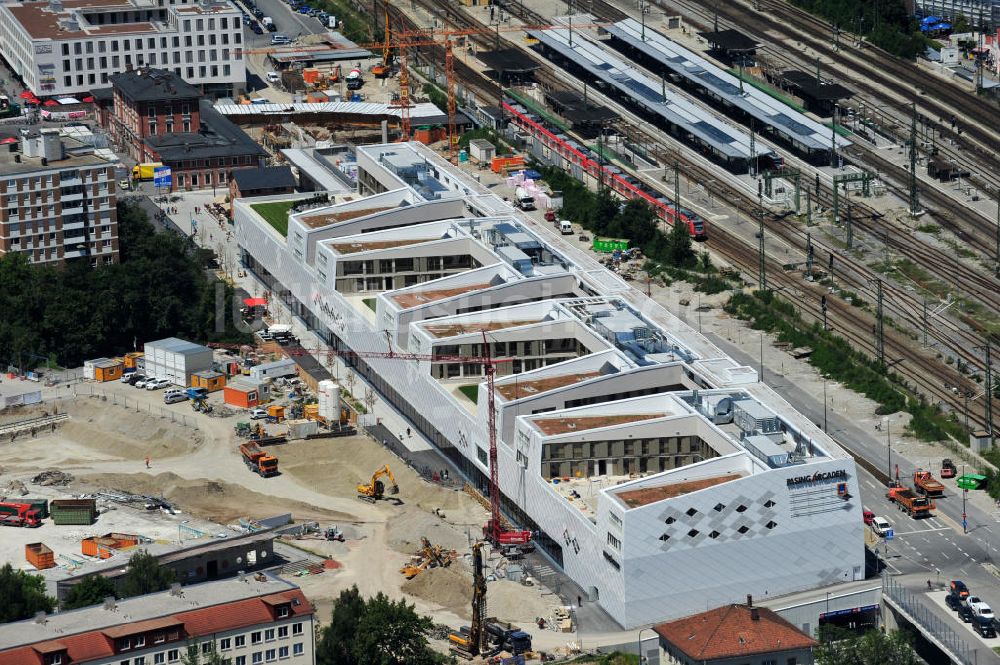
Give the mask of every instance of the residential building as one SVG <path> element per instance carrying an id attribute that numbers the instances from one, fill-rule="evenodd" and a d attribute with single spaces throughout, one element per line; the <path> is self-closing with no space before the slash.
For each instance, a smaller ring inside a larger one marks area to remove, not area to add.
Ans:
<path id="1" fill-rule="evenodd" d="M 22 128 L 6 138 L 0 151 L 0 254 L 15 252 L 24 253 L 32 263 L 58 265 L 73 259 L 87 260 L 92 265 L 116 263 L 119 258 L 116 185 L 115 174 L 116 155 L 108 149 L 98 149 L 79 131 L 74 138 L 55 128 L 40 129 Z"/>
<path id="2" fill-rule="evenodd" d="M 446 457 L 478 491 L 489 494 L 489 422 L 495 419 L 498 435 L 497 463 L 503 511 L 515 523 L 534 532 L 537 547 L 624 627 L 640 626 L 739 601 L 746 592 L 769 597 L 864 578 L 864 547 L 857 471 L 853 459 L 809 419 L 796 411 L 758 379 L 757 371 L 730 358 L 711 342 L 545 225 L 538 223 L 419 143 L 361 146 L 354 151 L 359 192 L 333 196 L 329 205 L 290 213 L 285 235 L 252 207 L 275 198 L 236 200 L 234 221 L 242 262 L 289 311 L 333 348 Z M 484 367 L 473 359 L 488 352 L 496 360 L 495 413 L 490 415 Z M 385 357 L 386 347 L 418 355 L 413 359 Z"/>
<path id="3" fill-rule="evenodd" d="M 256 169 L 262 167 L 266 156 L 264 149 L 238 127 L 217 112 L 209 101 L 203 98 L 200 91 L 172 71 L 148 68 L 113 75 L 109 78 L 113 89 L 113 113 L 103 115 L 112 138 L 137 162 L 160 162 L 172 168 L 173 189 L 188 189 L 227 188 L 232 172 L 242 169 Z"/>
<path id="4" fill-rule="evenodd" d="M 803 633 L 770 609 L 754 607 L 749 596 L 747 604 L 731 604 L 655 626 L 653 630 L 657 633 L 662 656 L 660 660 L 670 665 L 813 665 L 813 649 L 817 644 L 816 640 Z"/>
<path id="5" fill-rule="evenodd" d="M 110 600 L 101 605 L 0 625 L 0 665 L 178 665 L 193 645 L 203 657 L 214 650 L 233 665 L 281 662 L 291 665 L 311 665 L 315 662 L 314 627 L 314 609 L 298 587 L 281 579 L 258 574 L 251 576 L 182 587 L 176 583 L 171 590 L 117 601 Z"/>
<path id="6" fill-rule="evenodd" d="M 113 74 L 143 67 L 162 67 L 198 86 L 209 97 L 234 96 L 245 88 L 246 73 L 243 57 L 243 27 L 240 10 L 226 0 L 174 0 L 169 3 L 149 3 L 138 0 L 49 0 L 36 2 L 8 2 L 0 5 L 0 54 L 25 86 L 40 96 L 73 95 L 107 85 Z"/>

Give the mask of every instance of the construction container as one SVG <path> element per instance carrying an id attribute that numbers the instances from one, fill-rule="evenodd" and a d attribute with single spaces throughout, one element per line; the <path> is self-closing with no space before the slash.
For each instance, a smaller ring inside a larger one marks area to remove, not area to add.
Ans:
<path id="1" fill-rule="evenodd" d="M 256 381 L 243 377 L 237 377 L 228 383 L 224 389 L 224 400 L 225 404 L 241 408 L 251 408 L 259 405 L 261 398 L 260 384 Z"/>
<path id="2" fill-rule="evenodd" d="M 428 126 L 422 126 L 414 129 L 413 134 L 413 140 L 424 144 L 428 144 L 432 143 L 431 128 Z"/>
<path id="3" fill-rule="evenodd" d="M 124 368 L 123 360 L 118 359 L 100 358 L 84 362 L 84 378 L 91 380 L 102 382 L 117 380 L 121 378 Z"/>
<path id="4" fill-rule="evenodd" d="M 125 549 L 136 546 L 140 541 L 139 536 L 130 534 L 116 533 L 110 533 L 102 536 L 98 536 L 86 538 L 81 541 L 81 548 L 82 554 L 93 557 L 98 557 L 102 559 L 108 559 L 118 550 Z"/>
<path id="5" fill-rule="evenodd" d="M 252 379 L 262 382 L 267 379 L 271 378 L 288 377 L 297 377 L 297 363 L 291 358 L 284 359 L 258 365 L 251 368 L 250 375 Z"/>
<path id="6" fill-rule="evenodd" d="M 54 552 L 44 544 L 40 543 L 30 543 L 25 545 L 25 559 L 38 570 L 42 570 L 55 567 L 55 559 Z"/>
<path id="7" fill-rule="evenodd" d="M 21 498 L 16 500 L 12 499 L 10 500 L 19 503 L 23 503 L 30 504 L 32 509 L 38 509 L 40 518 L 44 519 L 49 517 L 49 507 L 47 499 L 39 498 Z"/>
<path id="8" fill-rule="evenodd" d="M 318 432 L 319 424 L 316 420 L 300 419 L 285 421 L 288 429 L 287 439 L 303 439 Z"/>
<path id="9" fill-rule="evenodd" d="M 267 412 L 268 416 L 274 418 L 280 422 L 285 416 L 285 407 L 280 405 L 269 405 L 267 408 Z"/>
<path id="10" fill-rule="evenodd" d="M 209 392 L 213 392 L 224 389 L 226 382 L 226 376 L 219 372 L 212 370 L 205 370 L 191 374 L 190 379 L 190 387 L 203 388 Z"/>
<path id="11" fill-rule="evenodd" d="M 90 525 L 97 519 L 96 499 L 55 499 L 50 502 L 49 507 L 53 522 L 57 525 Z"/>
<path id="12" fill-rule="evenodd" d="M 144 356 L 144 352 L 129 352 L 123 358 L 124 368 L 132 370 L 136 369 L 138 360 Z"/>
<path id="13" fill-rule="evenodd" d="M 318 91 L 314 91 L 306 94 L 306 103 L 325 103 L 329 102 L 329 98 L 325 92 Z"/>
<path id="14" fill-rule="evenodd" d="M 474 139 L 469 142 L 469 155 L 473 161 L 480 163 L 490 163 L 496 154 L 495 146 L 488 139 Z"/>
<path id="15" fill-rule="evenodd" d="M 319 82 L 320 77 L 320 73 L 318 69 L 314 68 L 306 68 L 302 70 L 302 76 L 303 80 L 306 84 L 313 85 Z"/>

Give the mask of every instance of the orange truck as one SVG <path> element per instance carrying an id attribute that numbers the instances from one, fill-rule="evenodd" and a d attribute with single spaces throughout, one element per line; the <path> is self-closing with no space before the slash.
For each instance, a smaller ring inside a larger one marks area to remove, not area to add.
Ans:
<path id="1" fill-rule="evenodd" d="M 890 487 L 887 497 L 890 501 L 896 504 L 899 510 L 906 512 L 909 516 L 915 519 L 931 516 L 931 511 L 936 508 L 935 504 L 927 497 L 918 495 L 914 491 L 907 487 Z"/>
<path id="2" fill-rule="evenodd" d="M 942 497 L 945 489 L 944 485 L 934 478 L 931 472 L 918 469 L 914 474 L 914 484 L 917 492 L 926 496 L 933 497 Z"/>
<path id="3" fill-rule="evenodd" d="M 240 445 L 239 448 L 244 461 L 248 468 L 263 477 L 270 477 L 278 474 L 278 458 L 271 455 L 259 448 L 257 444 L 253 442 L 249 442 Z"/>

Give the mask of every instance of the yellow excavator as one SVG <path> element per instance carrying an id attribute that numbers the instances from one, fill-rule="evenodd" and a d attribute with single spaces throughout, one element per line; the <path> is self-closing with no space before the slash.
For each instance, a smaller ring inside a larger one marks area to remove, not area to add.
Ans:
<path id="1" fill-rule="evenodd" d="M 399 493 L 398 485 L 387 463 L 386 465 L 375 471 L 369 483 L 365 484 L 357 485 L 356 489 L 358 494 L 358 498 L 372 503 L 384 499 L 386 487 L 381 478 L 386 475 L 392 484 L 388 489 L 390 494 L 395 495 Z"/>
<path id="2" fill-rule="evenodd" d="M 442 546 L 433 544 L 425 537 L 421 537 L 422 547 L 419 553 L 413 559 L 420 559 L 400 568 L 400 572 L 408 579 L 411 579 L 427 568 L 444 567 L 450 566 L 452 559 L 448 552 L 446 552 Z"/>

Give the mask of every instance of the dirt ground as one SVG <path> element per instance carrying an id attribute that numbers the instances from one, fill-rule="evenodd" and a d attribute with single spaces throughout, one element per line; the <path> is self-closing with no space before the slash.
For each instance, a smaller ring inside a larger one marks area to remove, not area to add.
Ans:
<path id="1" fill-rule="evenodd" d="M 0 486 L 17 479 L 30 485 L 30 478 L 42 469 L 58 469 L 72 474 L 76 480 L 60 490 L 64 496 L 105 489 L 164 496 L 186 515 L 225 525 L 243 518 L 263 518 L 290 511 L 296 521 L 318 521 L 323 527 L 336 523 L 345 533 L 347 542 L 330 542 L 309 537 L 288 541 L 291 546 L 336 560 L 341 567 L 319 574 L 294 579 L 318 608 L 320 621 L 327 621 L 335 597 L 355 583 L 365 596 L 382 592 L 393 598 L 404 597 L 436 622 L 457 628 L 468 622 L 471 610 L 471 572 L 468 561 L 471 543 L 487 517 L 485 510 L 464 492 L 428 483 L 382 446 L 364 436 L 291 442 L 268 450 L 279 458 L 280 476 L 264 479 L 250 472 L 241 461 L 233 425 L 246 414 L 225 418 L 196 417 L 197 429 L 97 399 L 82 397 L 0 414 L 0 422 L 30 418 L 56 409 L 70 413 L 71 419 L 54 430 L 0 444 L 5 459 L 0 474 Z M 539 589 L 503 580 L 489 583 L 490 615 L 529 626 L 537 615 L 550 617 L 559 600 Z M 452 567 L 424 571 L 408 582 L 398 570 L 420 549 L 421 537 L 456 553 Z M 388 463 L 399 485 L 398 503 L 386 501 L 373 505 L 357 498 L 356 486 L 369 480 L 373 471 Z M 104 384 L 101 389 L 133 396 L 128 386 Z M 190 418 L 190 407 L 172 405 Z M 145 468 L 145 457 L 151 457 L 151 468 Z"/>

